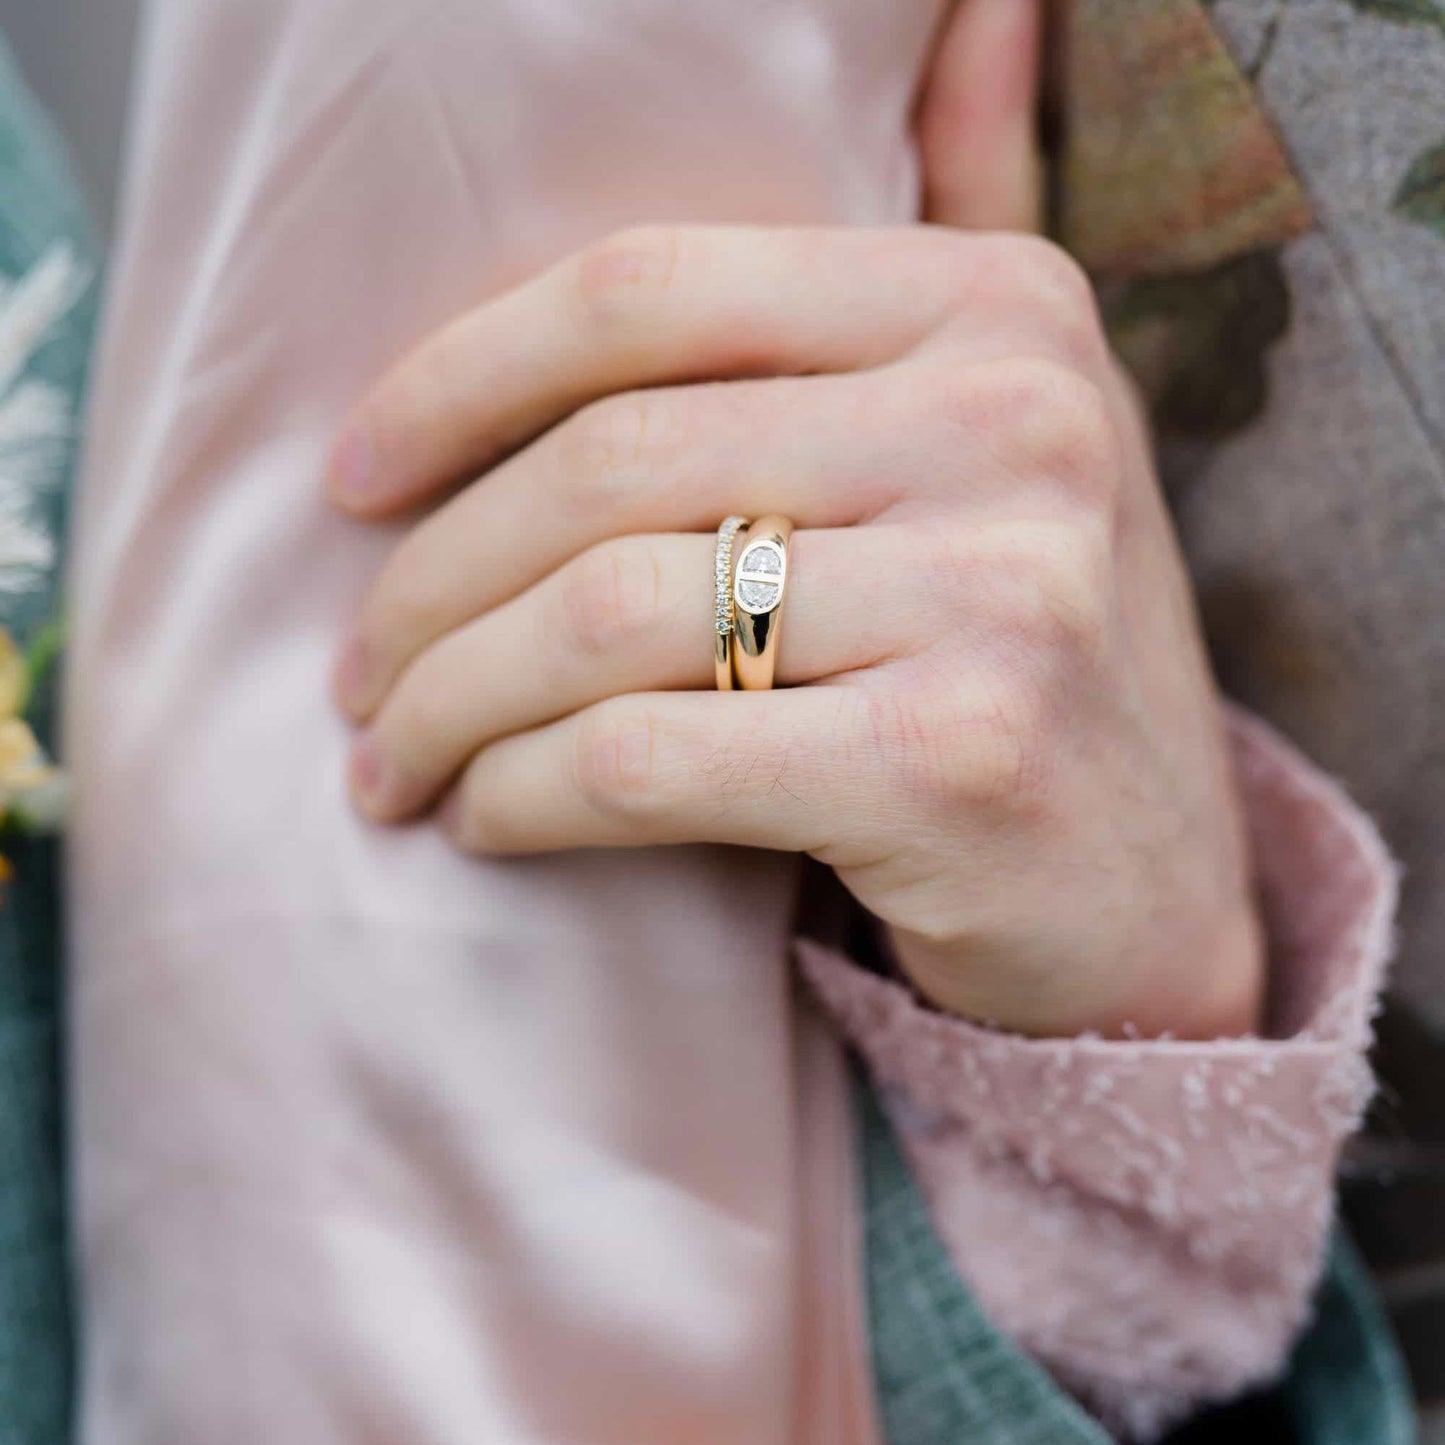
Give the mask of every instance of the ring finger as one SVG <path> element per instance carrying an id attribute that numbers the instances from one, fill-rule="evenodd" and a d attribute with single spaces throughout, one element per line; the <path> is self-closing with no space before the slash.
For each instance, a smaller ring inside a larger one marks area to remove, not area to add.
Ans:
<path id="1" fill-rule="evenodd" d="M 917 433 L 917 405 L 905 384 L 871 389 L 858 376 L 794 378 L 620 394 L 590 406 L 511 458 L 418 524 L 397 548 L 362 607 L 336 673 L 338 700 L 355 721 L 366 721 L 411 660 L 443 636 L 519 594 L 593 545 L 641 531 L 682 532 L 705 528 L 730 511 L 783 513 L 811 526 L 840 527 L 864 521 L 887 508 L 909 476 L 922 472 L 925 455 L 909 456 L 907 438 Z M 871 419 L 841 444 L 839 418 Z"/>
<path id="2" fill-rule="evenodd" d="M 355 747 L 352 787 L 365 811 L 379 820 L 396 821 L 425 809 L 472 755 L 499 737 L 532 728 L 619 694 L 713 686 L 713 537 L 705 535 L 641 535 L 614 539 L 585 552 L 524 593 L 436 642 L 409 666 Z M 932 634 L 900 581 L 906 541 L 902 527 L 872 527 L 797 532 L 790 547 L 788 592 L 779 637 L 778 682 L 810 682 L 878 664 L 898 652 L 905 637 L 915 649 Z"/>

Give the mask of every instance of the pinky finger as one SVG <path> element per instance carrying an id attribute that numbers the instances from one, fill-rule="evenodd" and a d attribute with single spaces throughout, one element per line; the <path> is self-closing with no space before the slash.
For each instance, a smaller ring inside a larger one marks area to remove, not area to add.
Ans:
<path id="1" fill-rule="evenodd" d="M 793 851 L 817 851 L 838 836 L 843 808 L 856 815 L 863 785 L 849 765 L 848 720 L 860 699 L 854 688 L 821 686 L 769 692 L 635 694 L 608 700 L 550 725 L 501 740 L 480 752 L 463 773 L 443 807 L 440 819 L 450 838 L 462 851 L 490 854 L 521 854 L 585 848 L 711 842 Z"/>

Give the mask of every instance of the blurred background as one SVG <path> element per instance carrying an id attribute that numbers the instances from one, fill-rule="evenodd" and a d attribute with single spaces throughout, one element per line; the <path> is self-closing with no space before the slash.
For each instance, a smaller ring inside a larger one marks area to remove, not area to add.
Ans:
<path id="1" fill-rule="evenodd" d="M 68 141 L 99 227 L 105 236 L 112 225 L 135 29 L 140 0 L 0 0 L 0 32 L 7 38 L 32 88 L 60 123 Z"/>

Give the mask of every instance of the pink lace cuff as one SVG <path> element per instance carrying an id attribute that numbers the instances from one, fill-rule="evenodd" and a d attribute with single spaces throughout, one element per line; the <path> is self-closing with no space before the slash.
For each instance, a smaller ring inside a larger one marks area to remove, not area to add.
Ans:
<path id="1" fill-rule="evenodd" d="M 1270 949 L 1270 1036 L 1202 1042 L 1028 1039 L 934 1012 L 904 988 L 806 940 L 798 945 L 803 969 L 826 1008 L 869 1065 L 955 1263 L 991 1316 L 1114 1428 L 1135 1437 L 1154 1434 L 1200 1401 L 1223 1398 L 1275 1372 L 1305 1317 L 1333 1211 L 1333 1176 L 1342 1143 L 1356 1126 L 1373 1087 L 1364 1053 L 1390 947 L 1396 892 L 1395 868 L 1371 823 L 1338 788 L 1260 721 L 1231 710 L 1230 729 L 1252 842 L 1260 902 Z"/>

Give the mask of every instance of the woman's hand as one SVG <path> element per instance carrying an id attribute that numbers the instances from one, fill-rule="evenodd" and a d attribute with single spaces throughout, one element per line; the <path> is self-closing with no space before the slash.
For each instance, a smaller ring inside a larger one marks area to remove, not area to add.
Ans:
<path id="1" fill-rule="evenodd" d="M 889 929 L 901 965 L 939 1006 L 1031 1033 L 1138 1030 L 1207 1036 L 1252 1028 L 1260 997 L 1260 946 L 1217 703 L 1138 409 L 1110 356 L 1086 279 L 1060 251 L 1038 238 L 913 229 L 647 228 L 611 238 L 463 317 L 427 341 L 366 397 L 346 425 L 329 477 L 335 502 L 362 518 L 391 514 L 482 472 L 403 539 L 362 609 L 336 676 L 342 707 L 364 725 L 351 770 L 358 805 L 377 821 L 411 819 L 444 797 L 443 824 L 459 847 L 485 854 L 708 841 L 805 852 L 826 863 Z M 722 694 L 712 690 L 713 529 L 724 515 L 772 512 L 795 520 L 776 691 Z"/>

